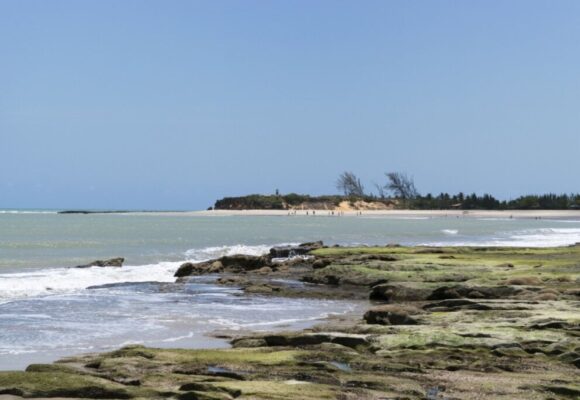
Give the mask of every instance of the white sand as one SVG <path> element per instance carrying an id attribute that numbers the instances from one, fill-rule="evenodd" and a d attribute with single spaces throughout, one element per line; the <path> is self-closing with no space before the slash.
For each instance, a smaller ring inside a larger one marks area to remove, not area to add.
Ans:
<path id="1" fill-rule="evenodd" d="M 468 211 L 460 210 L 368 210 L 362 212 L 362 216 L 377 216 L 397 218 L 437 218 L 450 217 L 473 218 L 502 218 L 533 219 L 537 218 L 546 219 L 576 219 L 580 220 L 580 210 L 507 210 L 503 211 L 499 210 L 472 210 Z M 203 211 L 165 212 L 133 213 L 143 215 L 163 215 L 186 216 L 288 216 L 290 211 L 282 210 L 205 210 Z M 315 210 L 315 217 L 328 217 L 330 212 L 323 210 Z M 295 214 L 303 216 L 307 215 L 312 216 L 313 210 L 298 210 Z M 346 211 L 341 215 L 351 217 L 358 216 L 358 211 Z M 339 214 L 335 211 L 335 217 Z"/>

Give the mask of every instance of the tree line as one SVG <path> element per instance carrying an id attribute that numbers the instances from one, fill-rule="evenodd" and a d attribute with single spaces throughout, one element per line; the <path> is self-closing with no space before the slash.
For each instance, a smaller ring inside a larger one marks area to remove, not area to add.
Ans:
<path id="1" fill-rule="evenodd" d="M 474 193 L 470 194 L 459 193 L 455 194 L 442 193 L 435 195 L 431 194 L 421 195 L 415 185 L 413 177 L 401 172 L 385 172 L 385 184 L 372 183 L 377 193 L 367 193 L 361 181 L 353 172 L 345 171 L 339 177 L 336 182 L 336 188 L 347 197 L 353 198 L 381 200 L 395 200 L 399 208 L 422 209 L 461 209 L 465 210 L 478 209 L 494 210 L 511 209 L 580 209 L 580 194 L 560 194 L 526 195 L 510 200 L 500 200 L 489 194 L 478 195 Z"/>

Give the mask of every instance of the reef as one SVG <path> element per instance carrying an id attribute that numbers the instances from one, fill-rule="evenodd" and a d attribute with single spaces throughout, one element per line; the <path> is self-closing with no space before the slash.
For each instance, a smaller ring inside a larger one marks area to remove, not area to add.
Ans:
<path id="1" fill-rule="evenodd" d="M 271 399 L 566 399 L 580 399 L 580 245 L 555 248 L 429 247 L 405 247 L 393 245 L 377 247 L 327 247 L 316 245 L 289 259 L 278 259 L 276 250 L 262 257 L 231 257 L 182 267 L 177 280 L 183 282 L 202 274 L 218 274 L 218 283 L 243 288 L 247 295 L 367 299 L 369 308 L 362 315 L 331 319 L 306 331 L 251 334 L 230 337 L 232 348 L 199 350 L 146 348 L 141 346 L 128 346 L 112 352 L 74 356 L 49 364 L 32 364 L 25 371 L 0 372 L 0 398 L 45 398 L 49 397 L 109 399 L 151 398 L 188 400 Z M 293 255 L 291 249 L 283 249 L 285 255 Z"/>

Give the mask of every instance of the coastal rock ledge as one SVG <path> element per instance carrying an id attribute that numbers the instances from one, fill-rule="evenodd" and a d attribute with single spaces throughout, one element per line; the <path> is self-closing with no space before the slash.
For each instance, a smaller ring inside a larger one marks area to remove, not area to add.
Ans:
<path id="1" fill-rule="evenodd" d="M 151 348 L 135 345 L 108 352 L 68 357 L 52 364 L 32 364 L 24 371 L 0 371 L 0 400 L 20 400 L 24 398 L 111 399 L 234 400 L 377 400 L 381 399 L 436 400 L 571 400 L 580 398 L 578 375 L 580 368 L 580 322 L 578 310 L 580 295 L 580 247 L 529 248 L 461 247 L 442 248 L 376 246 L 372 247 L 323 247 L 290 259 L 272 257 L 272 253 L 262 256 L 229 256 L 185 267 L 187 274 L 224 270 L 215 283 L 244 288 L 246 293 L 258 296 L 288 296 L 324 299 L 348 298 L 369 309 L 348 314 L 331 316 L 323 322 L 299 332 L 230 330 L 214 332 L 213 336 L 228 340 L 233 348 L 199 349 Z"/>
<path id="2" fill-rule="evenodd" d="M 79 268 L 102 267 L 122 267 L 123 264 L 125 260 L 123 257 L 115 257 L 117 258 L 113 258 L 104 260 L 96 260 L 88 264 L 80 265 L 79 265 L 74 268 Z"/>
<path id="3" fill-rule="evenodd" d="M 240 254 L 227 256 L 223 256 L 219 258 L 197 263 L 189 262 L 184 263 L 179 267 L 174 276 L 179 278 L 194 275 L 198 275 L 210 273 L 221 273 L 225 272 L 234 273 L 242 273 L 248 271 L 260 270 L 267 271 L 265 268 L 270 268 L 270 270 L 276 270 L 281 264 L 274 259 L 288 259 L 305 255 L 312 251 L 323 247 L 323 241 L 303 243 L 296 246 L 283 246 L 271 248 L 267 255 L 260 256 L 244 255 Z"/>

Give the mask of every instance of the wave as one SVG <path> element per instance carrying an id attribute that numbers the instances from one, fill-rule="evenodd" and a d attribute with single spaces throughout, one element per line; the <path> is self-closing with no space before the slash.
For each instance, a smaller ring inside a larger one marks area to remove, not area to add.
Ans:
<path id="1" fill-rule="evenodd" d="M 174 274 L 181 264 L 187 261 L 198 262 L 233 254 L 260 255 L 267 253 L 271 246 L 267 245 L 250 246 L 240 245 L 211 247 L 186 250 L 183 261 L 169 261 L 152 264 L 117 267 L 67 268 L 49 268 L 17 273 L 6 273 L 0 274 L 0 303 L 19 299 L 41 296 L 76 293 L 83 290 L 90 286 L 99 286 L 120 283 L 161 282 L 175 282 Z"/>
<path id="2" fill-rule="evenodd" d="M 342 305 L 346 307 L 342 311 L 326 312 L 322 312 L 316 315 L 307 317 L 285 318 L 276 319 L 268 321 L 252 322 L 251 321 L 243 322 L 229 318 L 217 318 L 209 319 L 208 323 L 224 327 L 230 330 L 236 331 L 249 329 L 253 331 L 260 331 L 269 330 L 274 327 L 282 327 L 287 325 L 291 325 L 316 321 L 325 319 L 332 315 L 337 315 L 346 314 L 353 311 L 355 307 L 351 305 Z M 276 311 L 281 307 L 277 304 Z"/>
<path id="3" fill-rule="evenodd" d="M 447 235 L 456 235 L 458 234 L 458 230 L 456 229 L 442 229 L 441 232 Z"/>
<path id="4" fill-rule="evenodd" d="M 511 240 L 523 245 L 535 247 L 545 247 L 569 245 L 580 242 L 580 228 L 544 228 L 542 229 L 525 230 L 514 233 L 511 238 Z"/>
<path id="5" fill-rule="evenodd" d="M 422 243 L 425 245 L 438 246 L 447 246 L 451 245 L 458 246 L 495 246 L 518 247 L 554 247 L 571 245 L 580 242 L 580 228 L 539 228 L 537 229 L 529 229 L 500 233 L 493 237 L 480 240 L 454 241 Z"/>
<path id="6" fill-rule="evenodd" d="M 195 249 L 197 248 L 187 250 L 184 254 L 189 261 L 206 261 L 210 259 L 218 258 L 224 256 L 228 256 L 236 254 L 241 254 L 259 256 L 267 254 L 272 247 L 277 246 L 295 245 L 298 243 L 280 243 L 282 244 L 270 245 L 263 244 L 259 245 L 244 245 L 240 244 L 229 246 L 220 246 L 208 247 L 200 249 Z"/>
<path id="7" fill-rule="evenodd" d="M 167 343 L 170 343 L 192 338 L 196 335 L 195 334 L 194 332 L 189 332 L 188 334 L 180 336 L 167 338 L 160 341 Z"/>
<path id="8" fill-rule="evenodd" d="M 0 301 L 49 295 L 73 293 L 91 286 L 98 286 L 108 284 L 130 282 L 145 282 L 149 281 L 170 282 L 174 280 L 173 275 L 181 262 L 163 262 L 156 264 L 137 266 L 128 266 L 119 268 L 111 267 L 103 268 L 99 267 L 85 268 L 52 268 L 20 273 L 10 273 L 0 274 Z"/>

